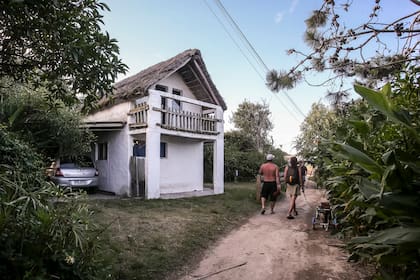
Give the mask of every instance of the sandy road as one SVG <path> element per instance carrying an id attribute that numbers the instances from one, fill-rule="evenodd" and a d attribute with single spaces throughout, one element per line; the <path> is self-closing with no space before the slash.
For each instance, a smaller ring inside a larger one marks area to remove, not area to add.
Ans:
<path id="1" fill-rule="evenodd" d="M 306 201 L 301 195 L 297 201 L 297 208 L 299 215 L 293 220 L 286 219 L 288 200 L 282 200 L 276 205 L 275 214 L 255 215 L 245 224 L 223 238 L 207 251 L 196 269 L 178 280 L 199 280 L 203 279 L 216 280 L 238 280 L 283 279 L 287 280 L 300 279 L 321 280 L 336 279 L 344 280 L 365 279 L 362 269 L 355 264 L 347 262 L 347 256 L 345 251 L 340 249 L 341 243 L 327 232 L 318 226 L 318 230 L 313 231 L 311 219 L 315 212 L 315 208 L 321 201 L 325 201 L 324 192 L 313 188 L 306 188 Z"/>

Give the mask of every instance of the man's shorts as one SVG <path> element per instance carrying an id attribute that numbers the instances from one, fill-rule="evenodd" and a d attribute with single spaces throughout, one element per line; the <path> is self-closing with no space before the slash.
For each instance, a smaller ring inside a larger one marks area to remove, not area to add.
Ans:
<path id="1" fill-rule="evenodd" d="M 263 197 L 266 199 L 268 199 L 269 196 L 271 201 L 275 201 L 277 197 L 272 194 L 276 191 L 277 191 L 277 186 L 276 182 L 264 182 L 261 191 L 261 197 Z"/>

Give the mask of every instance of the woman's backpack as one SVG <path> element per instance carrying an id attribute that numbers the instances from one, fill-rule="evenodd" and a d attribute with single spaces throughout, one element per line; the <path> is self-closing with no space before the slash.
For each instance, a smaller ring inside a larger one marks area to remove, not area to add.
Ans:
<path id="1" fill-rule="evenodd" d="M 299 177 L 298 168 L 294 168 L 289 166 L 287 172 L 287 183 L 291 185 L 299 184 Z"/>

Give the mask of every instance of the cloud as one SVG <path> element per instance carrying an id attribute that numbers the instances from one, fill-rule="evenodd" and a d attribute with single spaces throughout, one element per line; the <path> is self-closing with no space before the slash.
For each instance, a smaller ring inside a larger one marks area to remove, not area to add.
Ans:
<path id="1" fill-rule="evenodd" d="M 275 17 L 275 22 L 278 23 L 279 23 L 283 20 L 284 16 L 284 12 L 278 12 Z"/>
<path id="2" fill-rule="evenodd" d="M 299 0 L 292 0 L 291 4 L 288 11 L 289 14 L 293 14 L 295 12 L 296 8 L 299 3 Z M 283 20 L 285 16 L 285 12 L 283 11 L 279 11 L 275 16 L 275 21 L 277 24 L 283 21 Z"/>
<path id="3" fill-rule="evenodd" d="M 289 13 L 292 14 L 293 14 L 295 10 L 297 5 L 298 5 L 299 1 L 300 0 L 293 0 L 289 9 Z"/>

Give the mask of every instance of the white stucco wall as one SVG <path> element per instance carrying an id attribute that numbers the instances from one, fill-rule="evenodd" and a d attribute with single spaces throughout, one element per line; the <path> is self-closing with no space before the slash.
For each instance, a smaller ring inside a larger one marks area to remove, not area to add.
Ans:
<path id="1" fill-rule="evenodd" d="M 160 194 L 169 193 L 173 193 L 195 191 L 203 191 L 203 143 L 195 141 L 188 141 L 182 138 L 168 137 L 162 136 L 161 141 L 167 143 L 167 158 L 161 158 Z"/>
<path id="2" fill-rule="evenodd" d="M 97 142 L 100 143 L 108 142 L 108 160 L 97 160 L 96 162 L 99 173 L 100 185 L 98 189 L 113 192 L 118 195 L 128 195 L 130 188 L 130 178 L 129 161 L 132 149 L 132 145 L 130 141 L 131 137 L 128 134 L 128 128 L 126 124 L 123 129 L 117 131 L 101 132 L 96 133 L 98 137 Z"/>

